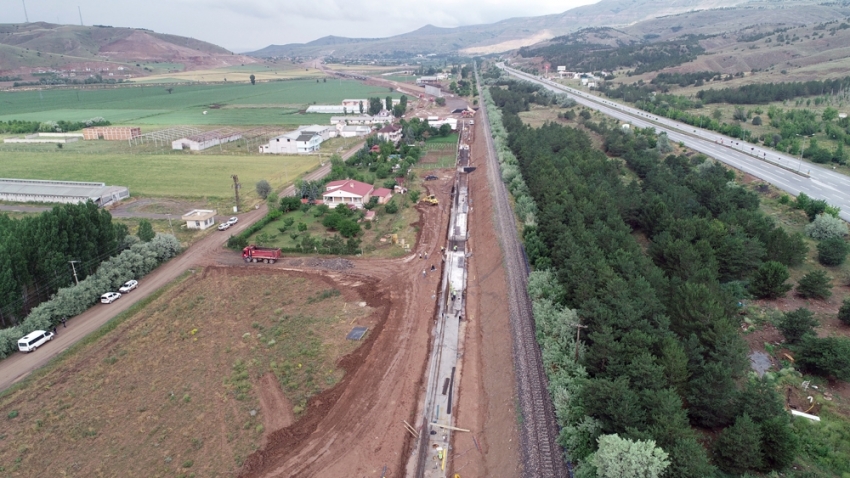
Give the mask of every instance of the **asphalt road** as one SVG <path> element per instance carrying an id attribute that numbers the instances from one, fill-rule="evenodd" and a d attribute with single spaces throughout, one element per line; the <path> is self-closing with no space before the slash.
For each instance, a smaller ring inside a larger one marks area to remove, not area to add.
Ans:
<path id="1" fill-rule="evenodd" d="M 825 167 L 802 162 L 797 158 L 713 132 L 661 117 L 602 98 L 500 65 L 508 73 L 519 78 L 542 85 L 555 92 L 569 94 L 580 104 L 594 109 L 619 120 L 641 128 L 650 127 L 666 132 L 672 142 L 681 142 L 691 148 L 765 181 L 795 196 L 802 192 L 813 198 L 826 200 L 829 204 L 841 208 L 840 217 L 850 223 L 850 178 Z"/>
<path id="2" fill-rule="evenodd" d="M 67 328 L 57 327 L 57 337 L 42 346 L 34 352 L 27 354 L 18 352 L 0 362 L 0 391 L 5 390 L 48 362 L 134 304 L 170 283 L 186 271 L 207 263 L 217 254 L 237 254 L 237 252 L 224 250 L 224 244 L 229 236 L 240 232 L 266 215 L 268 208 L 264 205 L 239 216 L 239 222 L 225 234 L 213 230 L 178 256 L 165 263 L 140 280 L 138 288 L 110 304 L 97 304 L 78 316 L 70 318 L 67 322 Z M 303 180 L 314 180 L 322 178 L 330 172 L 331 166 L 330 162 L 326 162 L 323 166 L 303 176 Z M 342 159 L 347 159 L 362 147 L 363 143 L 359 143 L 344 154 Z M 279 193 L 281 197 L 295 194 L 295 187 L 291 185 Z"/>

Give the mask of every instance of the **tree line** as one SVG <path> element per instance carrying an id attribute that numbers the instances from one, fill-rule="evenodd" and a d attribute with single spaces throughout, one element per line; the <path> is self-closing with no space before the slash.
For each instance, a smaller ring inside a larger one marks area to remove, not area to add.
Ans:
<path id="1" fill-rule="evenodd" d="M 98 126 L 108 126 L 112 123 L 101 117 L 96 117 L 83 121 L 64 121 L 66 120 L 41 122 L 37 121 L 18 120 L 0 121 L 0 134 L 30 134 L 40 132 L 62 132 L 77 131 L 87 127 Z"/>
<path id="2" fill-rule="evenodd" d="M 745 85 L 736 88 L 710 89 L 700 90 L 696 96 L 706 104 L 717 103 L 742 104 L 765 104 L 770 102 L 790 100 L 799 97 L 812 96 L 836 93 L 847 89 L 850 85 L 850 76 L 841 79 L 825 80 L 815 80 L 804 82 L 764 83 Z"/>
<path id="3" fill-rule="evenodd" d="M 523 216 L 525 248 L 534 271 L 529 283 L 542 351 L 561 432 L 560 442 L 579 465 L 576 476 L 597 476 L 608 453 L 601 453 L 603 438 L 615 435 L 636 443 L 654 443 L 667 454 L 666 476 L 703 477 L 714 475 L 716 466 L 727 473 L 780 470 L 792 462 L 798 449 L 782 399 L 768 380 L 745 376 L 748 369 L 747 348 L 737 332 L 737 303 L 746 293 L 754 271 L 769 261 L 784 265 L 800 264 L 808 250 L 801 236 L 788 234 L 760 211 L 757 195 L 731 182 L 735 174 L 702 156 L 661 156 L 670 143 L 651 131 L 625 132 L 613 125 L 585 123 L 603 136 L 607 153 L 623 159 L 616 162 L 594 147 L 586 133 L 554 124 L 530 129 L 512 110 L 527 107 L 526 88 L 509 89 L 490 91 L 509 107 L 501 111 L 507 142 L 536 214 Z M 623 181 L 626 166 L 635 172 L 641 181 Z M 714 439 L 706 444 L 700 429 L 713 432 Z M 583 327 L 581 343 L 575 344 L 576 326 Z"/>
<path id="4" fill-rule="evenodd" d="M 90 201 L 82 204 L 58 206 L 37 216 L 13 219 L 6 215 L 0 215 L 0 323 L 4 327 L 12 326 L 28 314 L 31 308 L 48 299 L 60 288 L 74 283 L 75 279 L 82 280 L 95 271 L 101 262 L 118 253 L 123 240 L 128 233 L 126 225 L 113 223 L 111 214 Z M 70 261 L 75 261 L 73 268 Z"/>

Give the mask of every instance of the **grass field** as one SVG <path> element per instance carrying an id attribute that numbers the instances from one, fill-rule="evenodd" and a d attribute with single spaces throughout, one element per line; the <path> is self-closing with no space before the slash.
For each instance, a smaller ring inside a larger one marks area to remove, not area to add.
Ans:
<path id="1" fill-rule="evenodd" d="M 247 194 L 252 194 L 256 182 L 262 179 L 269 181 L 273 188 L 278 188 L 319 165 L 319 158 L 315 156 L 241 155 L 230 155 L 222 156 L 210 154 L 142 155 L 125 154 L 105 155 L 90 155 L 56 151 L 50 154 L 38 153 L 18 153 L 2 154 L 2 177 L 104 182 L 110 185 L 128 186 L 132 195 L 182 197 L 228 197 L 232 195 L 232 174 L 237 174 Z"/>
<path id="2" fill-rule="evenodd" d="M 173 85 L 170 94 L 163 85 L 142 85 L 89 89 L 52 89 L 37 91 L 0 92 L 0 121 L 19 119 L 43 121 L 78 120 L 101 116 L 116 124 L 148 124 L 153 125 L 198 124 L 246 125 L 327 123 L 329 115 L 299 115 L 293 110 L 304 109 L 311 103 L 325 103 L 336 104 L 347 98 L 386 97 L 390 92 L 385 88 L 370 86 L 351 80 L 333 80 L 318 83 L 314 80 L 293 80 L 262 83 L 252 85 L 243 83 L 214 85 L 205 84 Z M 227 106 L 250 106 L 277 105 L 281 107 L 248 109 L 236 108 L 208 109 L 212 104 Z M 202 114 L 204 110 L 209 110 L 207 115 Z"/>

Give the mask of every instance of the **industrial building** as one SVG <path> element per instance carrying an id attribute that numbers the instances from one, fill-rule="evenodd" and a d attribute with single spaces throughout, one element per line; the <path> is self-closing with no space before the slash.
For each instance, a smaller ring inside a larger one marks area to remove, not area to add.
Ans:
<path id="1" fill-rule="evenodd" d="M 425 93 L 429 95 L 431 95 L 438 98 L 443 96 L 441 88 L 438 86 L 434 86 L 426 84 L 425 87 Z"/>
<path id="2" fill-rule="evenodd" d="M 73 204 L 82 203 L 90 200 L 99 206 L 104 206 L 116 201 L 129 197 L 129 188 L 118 186 L 106 186 L 105 183 L 17 179 L 0 179 L 0 200 L 16 202 L 39 202 Z"/>
<path id="3" fill-rule="evenodd" d="M 91 127 L 82 129 L 84 140 L 96 140 L 100 139 L 105 140 L 129 140 L 141 136 L 141 128 L 137 127 L 129 127 L 110 126 L 106 127 Z"/>
<path id="4" fill-rule="evenodd" d="M 313 126 L 302 127 L 297 130 L 272 138 L 267 144 L 260 145 L 258 152 L 268 154 L 308 154 L 319 150 L 321 143 L 326 140 L 337 136 L 338 133 L 336 129 L 330 126 L 312 125 Z"/>

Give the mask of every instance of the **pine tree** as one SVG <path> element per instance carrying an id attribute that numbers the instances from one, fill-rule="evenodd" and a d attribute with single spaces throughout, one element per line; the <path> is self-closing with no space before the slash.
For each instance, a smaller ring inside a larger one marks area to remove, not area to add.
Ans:
<path id="1" fill-rule="evenodd" d="M 761 469 L 763 465 L 763 454 L 761 448 L 761 430 L 746 413 L 736 418 L 734 425 L 722 431 L 715 442 L 714 447 L 715 462 L 724 471 L 731 474 L 742 474 L 749 470 Z"/>
<path id="2" fill-rule="evenodd" d="M 753 276 L 750 285 L 750 292 L 758 298 L 775 299 L 779 297 L 783 297 L 793 286 L 786 283 L 790 276 L 786 266 L 778 262 L 773 261 L 769 261 L 762 264 Z"/>
<path id="3" fill-rule="evenodd" d="M 798 295 L 804 298 L 825 299 L 832 295 L 831 288 L 832 287 L 831 278 L 827 276 L 825 271 L 821 270 L 817 270 L 804 275 L 799 281 L 796 290 Z"/>
<path id="4" fill-rule="evenodd" d="M 778 328 L 785 338 L 788 343 L 795 344 L 801 341 L 804 336 L 809 335 L 814 335 L 814 328 L 818 325 L 818 321 L 814 317 L 811 311 L 805 308 L 800 308 L 794 311 L 785 313 L 783 317 L 778 324 Z"/>
<path id="5" fill-rule="evenodd" d="M 155 237 L 155 233 L 150 222 L 148 220 L 142 219 L 139 224 L 137 235 L 142 242 L 149 242 Z"/>

